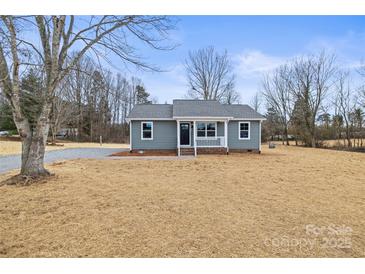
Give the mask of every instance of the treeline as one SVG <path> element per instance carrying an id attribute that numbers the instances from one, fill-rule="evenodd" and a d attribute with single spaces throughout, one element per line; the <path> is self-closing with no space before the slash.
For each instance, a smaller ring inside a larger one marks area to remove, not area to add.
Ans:
<path id="1" fill-rule="evenodd" d="M 125 120 L 133 106 L 140 103 L 152 103 L 158 100 L 150 97 L 141 79 L 134 77 L 127 78 L 119 73 L 116 74 L 96 64 L 91 58 L 85 57 L 78 62 L 60 84 L 56 91 L 52 104 L 49 126 L 50 126 L 49 137 L 53 142 L 59 137 L 80 141 L 99 141 L 101 136 L 104 142 L 128 142 L 129 134 L 129 128 Z M 41 71 L 31 67 L 21 80 L 21 100 L 22 108 L 30 122 L 34 127 L 42 104 L 41 93 L 44 88 L 44 76 Z M 10 105 L 0 92 L 0 130 L 16 131 L 16 127 L 13 121 Z"/>
<path id="2" fill-rule="evenodd" d="M 349 147 L 361 147 L 365 144 L 363 140 L 365 136 L 364 127 L 365 86 L 357 83 L 352 79 L 365 79 L 365 65 L 359 66 L 354 75 L 340 67 L 336 62 L 336 56 L 323 52 L 317 55 L 313 55 L 296 58 L 281 66 L 272 72 L 264 76 L 262 83 L 262 95 L 265 100 L 267 110 L 266 115 L 267 119 L 263 125 L 263 137 L 267 140 L 280 139 L 289 146 L 289 141 L 293 140 L 306 146 L 316 147 L 324 145 L 324 140 L 337 140 L 337 145 Z"/>

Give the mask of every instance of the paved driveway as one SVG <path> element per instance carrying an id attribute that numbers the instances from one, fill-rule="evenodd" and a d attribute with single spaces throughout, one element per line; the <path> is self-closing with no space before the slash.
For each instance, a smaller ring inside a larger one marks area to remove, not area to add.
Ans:
<path id="1" fill-rule="evenodd" d="M 46 152 L 45 159 L 45 163 L 50 163 L 55 161 L 80 158 L 102 158 L 114 153 L 127 150 L 128 149 L 116 148 L 72 148 L 68 149 L 50 151 Z M 10 155 L 8 156 L 0 156 L 0 173 L 2 173 L 14 169 L 20 168 L 21 163 L 21 159 L 20 155 Z"/>

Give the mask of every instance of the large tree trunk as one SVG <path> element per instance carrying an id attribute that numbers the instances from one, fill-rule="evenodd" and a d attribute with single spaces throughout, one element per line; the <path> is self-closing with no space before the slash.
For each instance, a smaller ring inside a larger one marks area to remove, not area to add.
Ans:
<path id="1" fill-rule="evenodd" d="M 315 130 L 313 127 L 310 131 L 310 142 L 311 142 L 310 144 L 312 148 L 315 148 L 316 146 L 316 139 Z"/>
<path id="2" fill-rule="evenodd" d="M 316 147 L 316 139 L 313 135 L 311 138 L 311 147 L 314 148 Z"/>
<path id="3" fill-rule="evenodd" d="M 347 145 L 348 147 L 352 147 L 352 144 L 350 134 L 350 129 L 348 125 L 346 125 L 346 133 Z"/>
<path id="4" fill-rule="evenodd" d="M 44 167 L 44 160 L 45 150 L 49 129 L 49 117 L 50 107 L 46 105 L 43 110 L 38 119 L 36 127 L 31 131 L 27 132 L 27 134 L 22 137 L 22 149 L 21 170 L 20 174 L 23 175 L 35 177 L 45 176 L 50 174 Z"/>
<path id="5" fill-rule="evenodd" d="M 45 149 L 46 141 L 45 143 L 46 138 L 44 138 L 42 133 L 37 133 L 29 138 L 25 138 L 22 143 L 22 155 L 21 170 L 20 174 L 28 176 L 37 177 L 47 175 L 50 173 L 44 168 L 44 159 Z"/>
<path id="6" fill-rule="evenodd" d="M 78 81 L 79 77 L 78 75 L 77 80 L 77 86 L 78 84 L 76 91 L 77 110 L 78 111 L 77 116 L 77 141 L 79 142 L 81 141 L 82 127 L 83 120 L 82 109 L 81 89 L 79 86 L 80 81 Z M 79 72 L 77 69 L 77 73 L 79 74 Z"/>
<path id="7" fill-rule="evenodd" d="M 316 127 L 314 118 L 311 122 L 310 136 L 311 140 L 311 147 L 314 148 L 316 147 Z"/>
<path id="8" fill-rule="evenodd" d="M 284 129 L 284 134 L 286 142 L 286 145 L 290 146 L 288 145 L 290 145 L 288 137 L 288 129 L 286 125 Z"/>
<path id="9" fill-rule="evenodd" d="M 51 143 L 54 144 L 56 143 L 56 135 L 58 131 L 56 126 L 55 123 L 57 122 L 53 121 L 51 127 L 50 125 L 51 137 Z"/>

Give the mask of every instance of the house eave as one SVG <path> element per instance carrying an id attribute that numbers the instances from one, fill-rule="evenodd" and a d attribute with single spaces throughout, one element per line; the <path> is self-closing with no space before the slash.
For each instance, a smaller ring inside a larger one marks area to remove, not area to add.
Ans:
<path id="1" fill-rule="evenodd" d="M 171 118 L 156 118 L 148 117 L 150 118 L 145 117 L 137 118 L 127 118 L 126 121 L 128 124 L 130 121 L 137 120 L 142 120 L 161 121 L 175 121 L 179 120 L 181 121 L 185 120 L 196 121 L 204 121 L 202 120 L 215 121 L 219 120 L 223 121 L 228 120 L 239 121 L 243 120 L 252 121 L 263 121 L 267 119 L 265 118 L 247 118 L 241 117 L 243 118 L 226 117 L 222 117 L 204 116 L 199 117 L 195 116 L 174 116 Z"/>
<path id="2" fill-rule="evenodd" d="M 127 118 L 125 119 L 128 124 L 130 121 L 137 120 L 143 120 L 160 121 L 158 120 L 165 121 L 171 121 L 175 119 L 171 118 L 154 118 L 150 117 L 148 118 L 144 117 L 146 118 L 140 117 L 142 118 Z"/>

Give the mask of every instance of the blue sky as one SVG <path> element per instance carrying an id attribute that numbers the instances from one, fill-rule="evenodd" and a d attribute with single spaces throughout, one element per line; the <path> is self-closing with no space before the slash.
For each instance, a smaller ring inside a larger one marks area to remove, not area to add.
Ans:
<path id="1" fill-rule="evenodd" d="M 169 72 L 160 73 L 138 72 L 138 76 L 143 80 L 147 89 L 152 95 L 157 97 L 160 103 L 169 102 L 174 98 L 181 98 L 187 93 L 187 83 L 185 78 L 184 61 L 190 49 L 194 50 L 212 45 L 219 51 L 227 50 L 233 64 L 236 77 L 236 90 L 241 94 L 241 103 L 248 103 L 252 97 L 260 88 L 260 81 L 262 74 L 271 70 L 287 60 L 299 55 L 318 52 L 323 49 L 336 53 L 339 64 L 344 67 L 353 68 L 357 66 L 362 58 L 365 58 L 365 17 L 361 16 L 184 16 L 180 16 L 176 31 L 171 34 L 172 41 L 181 44 L 175 50 L 167 52 L 157 52 L 143 48 L 142 54 L 149 59 L 146 60 Z"/>

